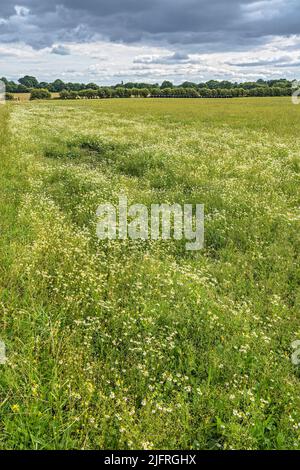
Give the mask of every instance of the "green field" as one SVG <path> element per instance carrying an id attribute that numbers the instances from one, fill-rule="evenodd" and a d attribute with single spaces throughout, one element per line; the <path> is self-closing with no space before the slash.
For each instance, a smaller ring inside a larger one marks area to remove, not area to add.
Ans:
<path id="1" fill-rule="evenodd" d="M 291 364 L 292 342 L 300 339 L 299 307 L 300 295 L 300 109 L 287 98 L 247 98 L 227 100 L 124 100 L 25 102 L 0 107 L 1 174 L 0 181 L 0 338 L 7 345 L 7 363 L 0 366 L 0 449 L 300 449 L 300 367 Z M 121 193 L 128 195 L 129 203 L 197 203 L 205 205 L 205 250 L 194 253 L 186 252 L 182 241 L 99 241 L 96 236 L 96 208 L 103 202 L 117 203 Z"/>

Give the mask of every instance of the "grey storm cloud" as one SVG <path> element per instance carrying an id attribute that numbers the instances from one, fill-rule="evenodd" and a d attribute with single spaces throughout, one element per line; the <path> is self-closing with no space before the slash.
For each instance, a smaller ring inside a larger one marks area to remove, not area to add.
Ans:
<path id="1" fill-rule="evenodd" d="M 239 67 L 258 67 L 271 65 L 272 66 L 277 65 L 275 66 L 287 67 L 291 66 L 293 63 L 293 58 L 292 58 L 288 56 L 282 56 L 282 57 L 266 59 L 262 59 L 248 62 L 241 62 L 237 63 L 233 62 L 227 62 L 228 65 Z"/>
<path id="2" fill-rule="evenodd" d="M 190 56 L 187 54 L 179 52 L 175 52 L 174 54 L 166 56 L 145 56 L 137 57 L 133 62 L 137 64 L 164 64 L 166 65 L 171 64 L 169 65 L 180 63 L 190 63 L 191 61 Z"/>
<path id="3" fill-rule="evenodd" d="M 52 48 L 51 51 L 52 54 L 60 55 L 64 56 L 69 55 L 71 54 L 70 49 L 62 45 L 57 45 Z"/>
<path id="4" fill-rule="evenodd" d="M 296 62 L 287 63 L 279 64 L 278 67 L 281 68 L 285 68 L 296 67 L 300 67 L 300 61 L 298 61 Z"/>
<path id="5" fill-rule="evenodd" d="M 84 0 L 58 0 L 51 3 L 47 0 L 7 0 L 0 5 L 0 42 L 24 42 L 38 49 L 62 42 L 83 42 L 95 39 L 105 39 L 124 43 L 141 42 L 193 46 L 202 51 L 223 50 L 231 50 L 262 43 L 270 36 L 285 36 L 300 33 L 300 17 L 299 0 L 176 0 Z"/>

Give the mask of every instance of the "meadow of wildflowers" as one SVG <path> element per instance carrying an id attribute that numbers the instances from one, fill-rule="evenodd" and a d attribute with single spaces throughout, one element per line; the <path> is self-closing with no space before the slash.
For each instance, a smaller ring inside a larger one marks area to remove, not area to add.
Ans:
<path id="1" fill-rule="evenodd" d="M 300 294 L 300 136 L 300 108 L 292 105 L 288 98 L 254 98 L 226 100 L 121 100 L 18 103 L 0 107 L 0 143 L 1 149 L 0 202 L 0 340 L 5 343 L 7 359 L 0 367 L 0 449 L 300 449 L 300 366 L 293 365 L 291 344 L 300 338 L 299 308 Z M 96 208 L 104 202 L 117 203 L 120 194 L 126 195 L 131 203 L 150 205 L 156 203 L 205 204 L 205 248 L 198 252 L 186 252 L 184 241 L 166 241 L 98 240 L 96 233 Z"/>

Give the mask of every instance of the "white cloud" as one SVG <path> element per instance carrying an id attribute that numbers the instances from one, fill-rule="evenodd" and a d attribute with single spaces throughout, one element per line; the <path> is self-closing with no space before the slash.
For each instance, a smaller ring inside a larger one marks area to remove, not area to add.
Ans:
<path id="1" fill-rule="evenodd" d="M 189 53 L 184 49 L 179 53 L 171 48 L 150 46 L 144 44 L 136 45 L 120 44 L 107 41 L 96 41 L 88 43 L 63 43 L 37 50 L 25 44 L 16 43 L 10 44 L 4 44 L 0 46 L 0 59 L 1 75 L 6 75 L 10 78 L 16 79 L 25 74 L 35 75 L 40 80 L 50 81 L 60 77 L 67 81 L 95 82 L 103 85 L 125 81 L 131 81 L 140 80 L 150 82 L 159 82 L 169 78 L 176 83 L 180 83 L 186 80 L 198 82 L 213 79 L 240 81 L 255 80 L 259 78 L 277 77 L 298 78 L 300 71 L 300 66 L 296 65 L 300 62 L 299 52 L 300 36 L 294 36 L 289 38 L 273 38 L 266 44 L 255 48 L 251 48 L 246 52 L 236 51 L 223 53 L 217 52 L 210 54 Z"/>
<path id="2" fill-rule="evenodd" d="M 299 57 L 300 41 L 299 0 L 176 0 L 113 0 L 109 2 L 105 0 L 58 0 L 54 2 L 43 0 L 19 0 L 21 5 L 12 0 L 3 0 L 0 5 L 0 60 L 1 74 L 15 79 L 24 74 L 36 75 L 40 80 L 50 80 L 61 76 L 68 80 L 97 81 L 101 83 L 117 82 L 121 79 L 132 81 L 143 77 L 148 81 L 170 78 L 177 83 L 187 80 L 196 82 L 213 78 L 250 80 L 271 76 L 300 77 Z"/>
<path id="3" fill-rule="evenodd" d="M 70 49 L 64 45 L 58 44 L 59 45 L 54 45 L 51 50 L 51 53 L 54 54 L 63 56 L 70 55 L 71 53 Z"/>
<path id="4" fill-rule="evenodd" d="M 17 16 L 25 17 L 29 15 L 30 11 L 30 9 L 26 7 L 17 5 L 14 8 Z"/>

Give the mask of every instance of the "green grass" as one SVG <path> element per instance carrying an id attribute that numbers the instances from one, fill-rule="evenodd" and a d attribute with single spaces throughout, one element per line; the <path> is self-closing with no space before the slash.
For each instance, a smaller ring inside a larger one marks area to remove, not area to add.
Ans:
<path id="1" fill-rule="evenodd" d="M 299 369 L 291 363 L 291 343 L 300 338 L 299 310 L 300 290 L 300 184 L 300 109 L 285 98 L 224 100 L 124 100 L 21 103 L 0 108 L 1 175 L 0 181 L 0 338 L 6 343 L 8 360 L 0 369 L 0 449 L 300 449 L 300 398 Z M 130 203 L 205 203 L 205 250 L 193 254 L 186 252 L 182 242 L 98 241 L 95 230 L 97 205 L 109 201 L 115 203 L 121 193 L 127 194 Z"/>

